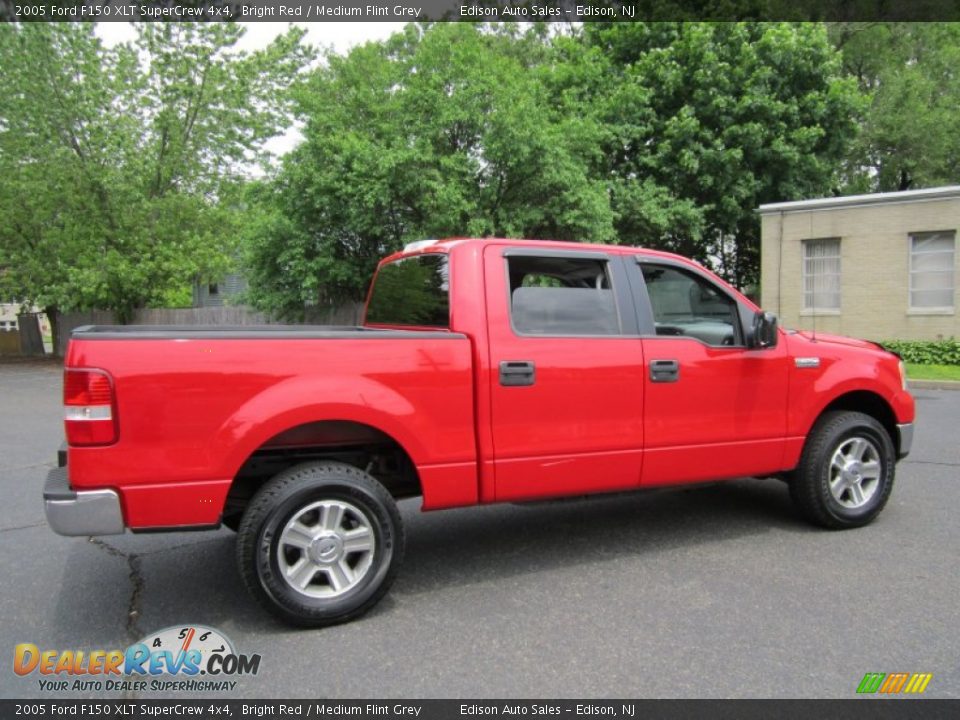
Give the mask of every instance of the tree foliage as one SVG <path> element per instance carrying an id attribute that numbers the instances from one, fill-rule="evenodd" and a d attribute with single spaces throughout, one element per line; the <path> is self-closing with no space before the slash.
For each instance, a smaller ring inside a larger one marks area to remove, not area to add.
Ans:
<path id="1" fill-rule="evenodd" d="M 610 182 L 619 241 L 669 249 L 702 260 L 740 288 L 757 281 L 759 269 L 759 223 L 755 211 L 760 203 L 828 194 L 838 181 L 837 170 L 854 135 L 859 107 L 856 85 L 841 77 L 839 60 L 821 25 L 777 23 L 619 23 L 585 25 L 585 46 L 598 64 L 584 85 L 588 106 L 607 131 L 603 148 L 604 170 Z"/>
<path id="2" fill-rule="evenodd" d="M 361 298 L 376 260 L 411 239 L 452 235 L 527 237 L 623 243 L 671 249 L 707 262 L 740 287 L 757 280 L 759 245 L 758 203 L 828 193 L 838 182 L 838 169 L 854 133 L 859 96 L 855 83 L 840 77 L 840 61 L 822 25 L 739 23 L 598 23 L 552 37 L 539 30 L 457 24 L 410 26 L 387 41 L 360 46 L 345 57 L 330 55 L 299 98 L 306 141 L 288 157 L 276 181 L 261 189 L 260 222 L 251 224 L 250 260 L 254 300 L 265 309 L 296 316 L 305 303 Z"/>
<path id="3" fill-rule="evenodd" d="M 540 76 L 550 51 L 541 33 L 504 28 L 484 33 L 476 25 L 453 23 L 425 27 L 413 25 L 384 42 L 359 46 L 344 57 L 330 54 L 299 97 L 306 141 L 287 157 L 277 181 L 261 191 L 262 213 L 251 229 L 250 256 L 252 297 L 261 307 L 296 317 L 305 304 L 361 298 L 377 259 L 414 239 L 455 235 L 522 236 L 576 240 L 614 240 L 613 220 L 604 179 L 591 175 L 588 157 L 598 152 L 598 129 L 580 118 L 557 111 Z"/>
<path id="4" fill-rule="evenodd" d="M 956 23 L 905 23 L 852 22 L 830 24 L 830 36 L 842 53 L 845 72 L 855 79 L 870 103 L 869 111 L 865 113 L 862 132 L 849 155 L 846 190 L 855 192 L 902 190 L 957 182 L 960 163 L 960 79 L 957 72 L 960 61 L 960 26 Z"/>
<path id="5" fill-rule="evenodd" d="M 134 42 L 106 49 L 95 35 L 93 25 L 85 23 L 0 25 L 0 217 L 2 294 L 22 302 L 63 309 L 95 307 L 113 309 L 123 321 L 138 307 L 161 304 L 197 277 L 218 275 L 231 260 L 238 216 L 235 207 L 242 170 L 257 159 L 263 143 L 287 123 L 290 99 L 287 90 L 308 58 L 299 30 L 292 30 L 262 51 L 247 54 L 233 48 L 244 30 L 233 24 L 143 23 Z"/>
<path id="6" fill-rule="evenodd" d="M 342 57 L 330 51 L 307 77 L 302 72 L 312 54 L 295 28 L 255 54 L 236 49 L 244 29 L 235 24 L 142 23 L 134 42 L 104 48 L 90 23 L 0 24 L 0 295 L 52 308 L 107 307 L 127 319 L 135 307 L 166 304 L 195 279 L 213 279 L 227 268 L 242 242 L 253 303 L 278 315 L 299 318 L 310 305 L 361 299 L 377 259 L 412 240 L 453 235 L 527 237 L 622 243 L 674 250 L 701 260 L 743 289 L 758 281 L 760 203 L 854 191 L 904 189 L 954 181 L 960 157 L 957 66 L 960 31 L 954 24 L 637 22 L 589 23 L 557 33 L 535 26 L 452 23 L 411 25 L 384 42 L 366 43 Z M 294 109 L 303 122 L 304 141 L 272 176 L 250 183 L 248 170 L 263 159 L 264 142 L 285 128 Z"/>

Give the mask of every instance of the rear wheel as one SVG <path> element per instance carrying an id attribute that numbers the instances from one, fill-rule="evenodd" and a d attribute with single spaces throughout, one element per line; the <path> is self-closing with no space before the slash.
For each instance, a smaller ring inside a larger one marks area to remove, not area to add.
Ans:
<path id="1" fill-rule="evenodd" d="M 887 502 L 893 487 L 895 470 L 895 454 L 893 444 L 885 428 L 873 418 L 863 413 L 848 411 L 836 411 L 825 414 L 813 428 L 805 446 L 800 463 L 790 480 L 791 495 L 801 511 L 811 522 L 825 527 L 839 529 L 864 526 L 876 518 Z"/>
<path id="2" fill-rule="evenodd" d="M 288 623 L 304 626 L 323 626 L 354 619 L 373 607 L 389 589 L 401 563 L 404 546 L 403 527 L 394 499 L 376 479 L 352 466 L 334 462 L 310 462 L 284 470 L 260 489 L 248 505 L 238 530 L 238 564 L 247 589 L 267 609 Z"/>

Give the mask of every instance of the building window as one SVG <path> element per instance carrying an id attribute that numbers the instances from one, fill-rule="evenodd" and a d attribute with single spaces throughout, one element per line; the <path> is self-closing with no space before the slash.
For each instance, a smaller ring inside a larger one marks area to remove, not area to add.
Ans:
<path id="1" fill-rule="evenodd" d="M 955 231 L 939 231 L 933 232 L 911 233 L 910 238 L 910 310 L 954 310 L 955 266 Z"/>
<path id="2" fill-rule="evenodd" d="M 209 283 L 208 286 L 208 294 L 211 296 L 215 296 L 219 294 L 219 285 L 216 283 Z"/>
<path id="3" fill-rule="evenodd" d="M 840 242 L 839 238 L 803 240 L 803 306 L 805 310 L 820 310 L 839 311 L 841 299 L 841 271 Z"/>

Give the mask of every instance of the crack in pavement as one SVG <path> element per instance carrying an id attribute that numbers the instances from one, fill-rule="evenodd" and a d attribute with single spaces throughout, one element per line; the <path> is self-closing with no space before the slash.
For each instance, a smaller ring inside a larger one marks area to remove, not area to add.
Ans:
<path id="1" fill-rule="evenodd" d="M 140 556 L 134 553 L 127 553 L 96 537 L 90 536 L 87 541 L 112 556 L 120 558 L 126 561 L 129 569 L 129 577 L 131 584 L 131 593 L 127 609 L 126 631 L 130 644 L 145 636 L 138 624 L 141 612 L 140 605 L 145 583 L 141 570 Z M 122 697 L 128 700 L 134 700 L 139 699 L 139 693 L 134 690 L 124 690 Z"/>
<path id="2" fill-rule="evenodd" d="M 10 532 L 15 531 L 29 529 L 38 527 L 46 525 L 46 521 L 39 521 L 39 522 L 31 524 L 21 526 L 17 526 L 4 528 L 0 528 L 0 533 Z"/>
<path id="3" fill-rule="evenodd" d="M 7 472 L 14 472 L 24 470 L 46 467 L 48 468 L 52 468 L 56 466 L 56 462 L 52 461 L 47 461 L 38 463 L 20 466 L 10 467 L 0 467 L 0 471 Z"/>
<path id="4" fill-rule="evenodd" d="M 952 462 L 925 461 L 921 460 L 905 460 L 903 464 L 932 465 L 936 466 L 951 467 L 960 467 L 960 463 Z"/>
<path id="5" fill-rule="evenodd" d="M 140 556 L 135 553 L 126 553 L 98 538 L 89 537 L 88 541 L 110 555 L 125 560 L 129 569 L 129 577 L 131 584 L 131 593 L 127 608 L 126 632 L 130 642 L 137 642 L 144 634 L 138 624 L 141 612 L 140 605 L 145 583 L 141 571 L 141 565 Z"/>
<path id="6" fill-rule="evenodd" d="M 139 626 L 139 622 L 141 614 L 141 598 L 145 589 L 145 580 L 142 573 L 141 557 L 179 548 L 215 541 L 221 538 L 213 538 L 196 542 L 183 543 L 167 548 L 140 553 L 125 552 L 103 540 L 97 537 L 89 536 L 88 542 L 111 556 L 122 559 L 127 563 L 129 570 L 129 578 L 131 585 L 131 593 L 127 608 L 126 631 L 129 643 L 135 643 L 146 635 Z M 127 700 L 136 700 L 140 698 L 139 691 L 130 689 L 123 692 L 122 697 Z"/>
<path id="7" fill-rule="evenodd" d="M 149 556 L 187 547 L 195 547 L 201 545 L 220 541 L 224 539 L 223 537 L 213 537 L 207 539 L 181 543 L 174 545 L 144 552 L 137 554 L 141 557 Z"/>

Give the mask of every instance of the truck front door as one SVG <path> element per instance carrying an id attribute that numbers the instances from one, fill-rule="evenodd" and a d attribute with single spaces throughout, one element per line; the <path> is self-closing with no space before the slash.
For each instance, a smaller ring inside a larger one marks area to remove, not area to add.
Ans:
<path id="1" fill-rule="evenodd" d="M 739 301 L 711 278 L 679 262 L 642 257 L 627 266 L 634 282 L 646 369 L 645 426 L 643 485 L 657 485 L 767 474 L 781 469 L 786 429 L 786 410 L 789 366 L 785 343 L 766 349 L 747 348 L 744 317 L 749 311 L 741 310 Z"/>

